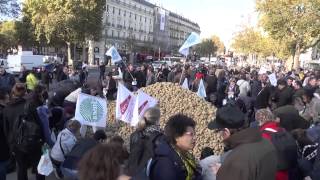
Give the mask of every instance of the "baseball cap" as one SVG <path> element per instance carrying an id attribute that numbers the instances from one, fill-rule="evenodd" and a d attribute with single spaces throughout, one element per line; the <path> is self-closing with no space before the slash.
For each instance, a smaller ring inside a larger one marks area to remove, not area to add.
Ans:
<path id="1" fill-rule="evenodd" d="M 217 110 L 216 116 L 215 120 L 211 121 L 208 125 L 208 128 L 212 130 L 217 129 L 227 128 L 234 129 L 240 128 L 244 126 L 245 122 L 245 116 L 244 114 L 237 106 L 228 104 L 228 105 L 225 106 Z"/>

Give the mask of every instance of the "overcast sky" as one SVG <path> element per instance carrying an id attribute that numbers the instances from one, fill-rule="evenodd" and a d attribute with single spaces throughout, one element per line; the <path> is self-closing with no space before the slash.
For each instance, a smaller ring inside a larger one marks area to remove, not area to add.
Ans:
<path id="1" fill-rule="evenodd" d="M 201 29 L 201 37 L 204 38 L 209 37 L 215 34 L 219 36 L 225 44 L 225 45 L 229 46 L 234 33 L 238 31 L 241 25 L 248 24 L 255 25 L 257 22 L 257 13 L 255 13 L 255 0 L 148 0 L 151 2 L 161 6 L 169 10 L 179 14 L 199 24 Z"/>

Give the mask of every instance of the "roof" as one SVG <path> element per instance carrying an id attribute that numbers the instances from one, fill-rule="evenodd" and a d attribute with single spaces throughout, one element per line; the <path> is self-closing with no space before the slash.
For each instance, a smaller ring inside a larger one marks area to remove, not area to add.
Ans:
<path id="1" fill-rule="evenodd" d="M 155 5 L 151 3 L 144 0 L 132 0 L 138 3 L 143 4 L 143 5 L 148 6 L 152 8 L 157 7 Z"/>

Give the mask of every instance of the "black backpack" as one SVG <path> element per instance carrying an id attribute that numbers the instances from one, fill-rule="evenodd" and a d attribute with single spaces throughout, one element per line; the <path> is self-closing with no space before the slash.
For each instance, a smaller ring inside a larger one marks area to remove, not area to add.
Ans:
<path id="1" fill-rule="evenodd" d="M 266 130 L 263 131 L 271 136 L 271 141 L 272 143 L 275 147 L 277 151 L 277 156 L 278 160 L 277 169 L 280 170 L 287 170 L 294 167 L 297 161 L 297 145 L 295 140 L 291 134 L 284 129 L 281 129 L 281 130 L 277 132 L 273 132 Z"/>
<path id="2" fill-rule="evenodd" d="M 154 133 L 150 136 L 146 136 L 142 135 L 136 143 L 135 148 L 131 149 L 130 155 L 128 160 L 129 168 L 129 174 L 135 177 L 139 177 L 139 179 L 146 179 L 146 168 L 151 165 L 151 161 L 152 159 L 155 155 L 154 151 L 157 145 L 156 143 L 161 142 L 161 138 L 163 137 L 163 133 L 157 132 L 159 133 Z"/>
<path id="3" fill-rule="evenodd" d="M 33 151 L 36 147 L 41 147 L 42 143 L 42 133 L 40 125 L 35 122 L 36 120 L 31 118 L 27 115 L 29 104 L 25 102 L 24 108 L 24 112 L 20 115 L 17 118 L 14 123 L 13 130 L 13 136 L 15 139 L 13 140 L 13 144 L 14 150 L 17 150 L 25 153 L 29 153 Z"/>

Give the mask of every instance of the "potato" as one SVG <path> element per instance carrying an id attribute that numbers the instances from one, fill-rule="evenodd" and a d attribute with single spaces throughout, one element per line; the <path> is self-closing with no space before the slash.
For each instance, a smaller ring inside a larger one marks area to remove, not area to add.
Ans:
<path id="1" fill-rule="evenodd" d="M 172 83 L 168 83 L 157 83 L 141 89 L 146 93 L 155 98 L 159 101 L 159 105 L 161 112 L 160 124 L 163 129 L 170 116 L 178 113 L 182 113 L 194 119 L 197 124 L 196 127 L 196 145 L 193 152 L 196 157 L 200 157 L 201 150 L 205 147 L 210 147 L 214 149 L 215 154 L 221 154 L 223 151 L 223 146 L 221 137 L 216 133 L 208 129 L 207 126 L 210 121 L 214 119 L 216 111 L 216 108 L 209 103 L 199 97 L 194 93 L 188 90 L 183 89 L 181 86 Z M 128 144 L 130 135 L 135 129 L 126 124 L 115 120 L 115 102 L 108 102 L 108 129 L 114 133 L 118 134 L 124 138 Z"/>

